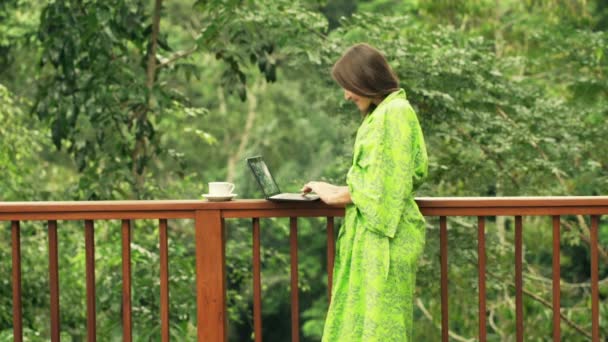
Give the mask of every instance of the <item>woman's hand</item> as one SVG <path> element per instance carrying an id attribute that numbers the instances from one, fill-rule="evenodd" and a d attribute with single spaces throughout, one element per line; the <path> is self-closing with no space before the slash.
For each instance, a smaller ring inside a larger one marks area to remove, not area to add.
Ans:
<path id="1" fill-rule="evenodd" d="M 319 196 L 321 200 L 327 204 L 334 205 L 344 205 L 350 203 L 352 203 L 349 192 L 348 187 L 344 186 L 337 186 L 324 182 L 311 181 L 306 184 L 301 190 L 302 193 L 307 193 L 314 192 Z"/>

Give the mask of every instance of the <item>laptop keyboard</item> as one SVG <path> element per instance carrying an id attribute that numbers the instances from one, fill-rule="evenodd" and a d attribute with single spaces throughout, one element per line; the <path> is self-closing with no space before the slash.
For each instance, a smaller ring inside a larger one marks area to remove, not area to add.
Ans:
<path id="1" fill-rule="evenodd" d="M 277 199 L 287 199 L 306 200 L 314 200 L 318 197 L 309 195 L 303 196 L 302 194 L 296 193 L 280 193 L 282 194 L 275 195 L 270 198 Z"/>

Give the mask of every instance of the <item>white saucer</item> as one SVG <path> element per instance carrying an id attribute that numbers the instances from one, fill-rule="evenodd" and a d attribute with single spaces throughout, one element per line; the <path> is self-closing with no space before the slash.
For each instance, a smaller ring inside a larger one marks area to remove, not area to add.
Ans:
<path id="1" fill-rule="evenodd" d="M 206 199 L 211 202 L 229 201 L 231 200 L 235 197 L 239 195 L 236 194 L 220 195 L 201 194 Z"/>

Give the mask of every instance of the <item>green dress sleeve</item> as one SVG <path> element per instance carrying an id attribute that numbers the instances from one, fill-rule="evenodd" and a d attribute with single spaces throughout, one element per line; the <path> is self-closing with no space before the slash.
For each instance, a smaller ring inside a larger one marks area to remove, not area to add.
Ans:
<path id="1" fill-rule="evenodd" d="M 354 151 L 353 164 L 347 176 L 347 182 L 353 203 L 364 222 L 367 229 L 390 238 L 394 237 L 408 199 L 412 197 L 415 190 L 423 181 L 427 174 L 427 155 L 422 133 L 418 120 L 414 111 L 406 99 L 395 99 L 386 104 L 382 104 L 372 113 L 365 118 L 357 133 Z"/>

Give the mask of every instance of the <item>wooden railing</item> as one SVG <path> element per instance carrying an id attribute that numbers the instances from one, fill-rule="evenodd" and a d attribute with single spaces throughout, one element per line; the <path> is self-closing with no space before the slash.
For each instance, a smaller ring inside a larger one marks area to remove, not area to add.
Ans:
<path id="1" fill-rule="evenodd" d="M 327 217 L 328 284 L 331 289 L 334 251 L 334 217 L 344 216 L 344 209 L 317 203 L 273 203 L 261 200 L 244 200 L 216 203 L 191 201 L 36 202 L 0 202 L 0 221 L 11 221 L 12 241 L 13 333 L 15 342 L 22 340 L 20 221 L 32 220 L 48 221 L 50 311 L 51 341 L 59 341 L 60 331 L 57 220 L 84 220 L 86 259 L 87 332 L 88 341 L 96 341 L 95 269 L 94 222 L 99 220 L 122 219 L 123 341 L 132 341 L 131 304 L 131 221 L 139 219 L 158 219 L 160 244 L 160 312 L 162 341 L 169 341 L 169 309 L 167 219 L 194 219 L 196 260 L 197 330 L 199 342 L 225 341 L 227 336 L 224 220 L 232 218 L 252 218 L 254 301 L 254 335 L 256 341 L 262 341 L 260 255 L 260 218 L 275 217 L 290 217 L 292 341 L 299 341 L 299 325 L 297 227 L 298 217 Z M 600 342 L 598 228 L 600 216 L 608 213 L 608 197 L 548 197 L 504 198 L 418 198 L 417 202 L 424 215 L 439 217 L 440 226 L 441 282 L 441 315 L 442 341 L 448 341 L 448 273 L 447 216 L 478 216 L 479 341 L 486 341 L 486 297 L 485 216 L 515 216 L 515 265 L 516 341 L 523 341 L 524 331 L 523 321 L 522 234 L 522 216 L 544 215 L 553 217 L 553 268 L 552 281 L 553 339 L 558 342 L 561 338 L 560 321 L 560 215 L 591 215 L 589 242 L 591 249 L 591 266 L 592 340 Z"/>

